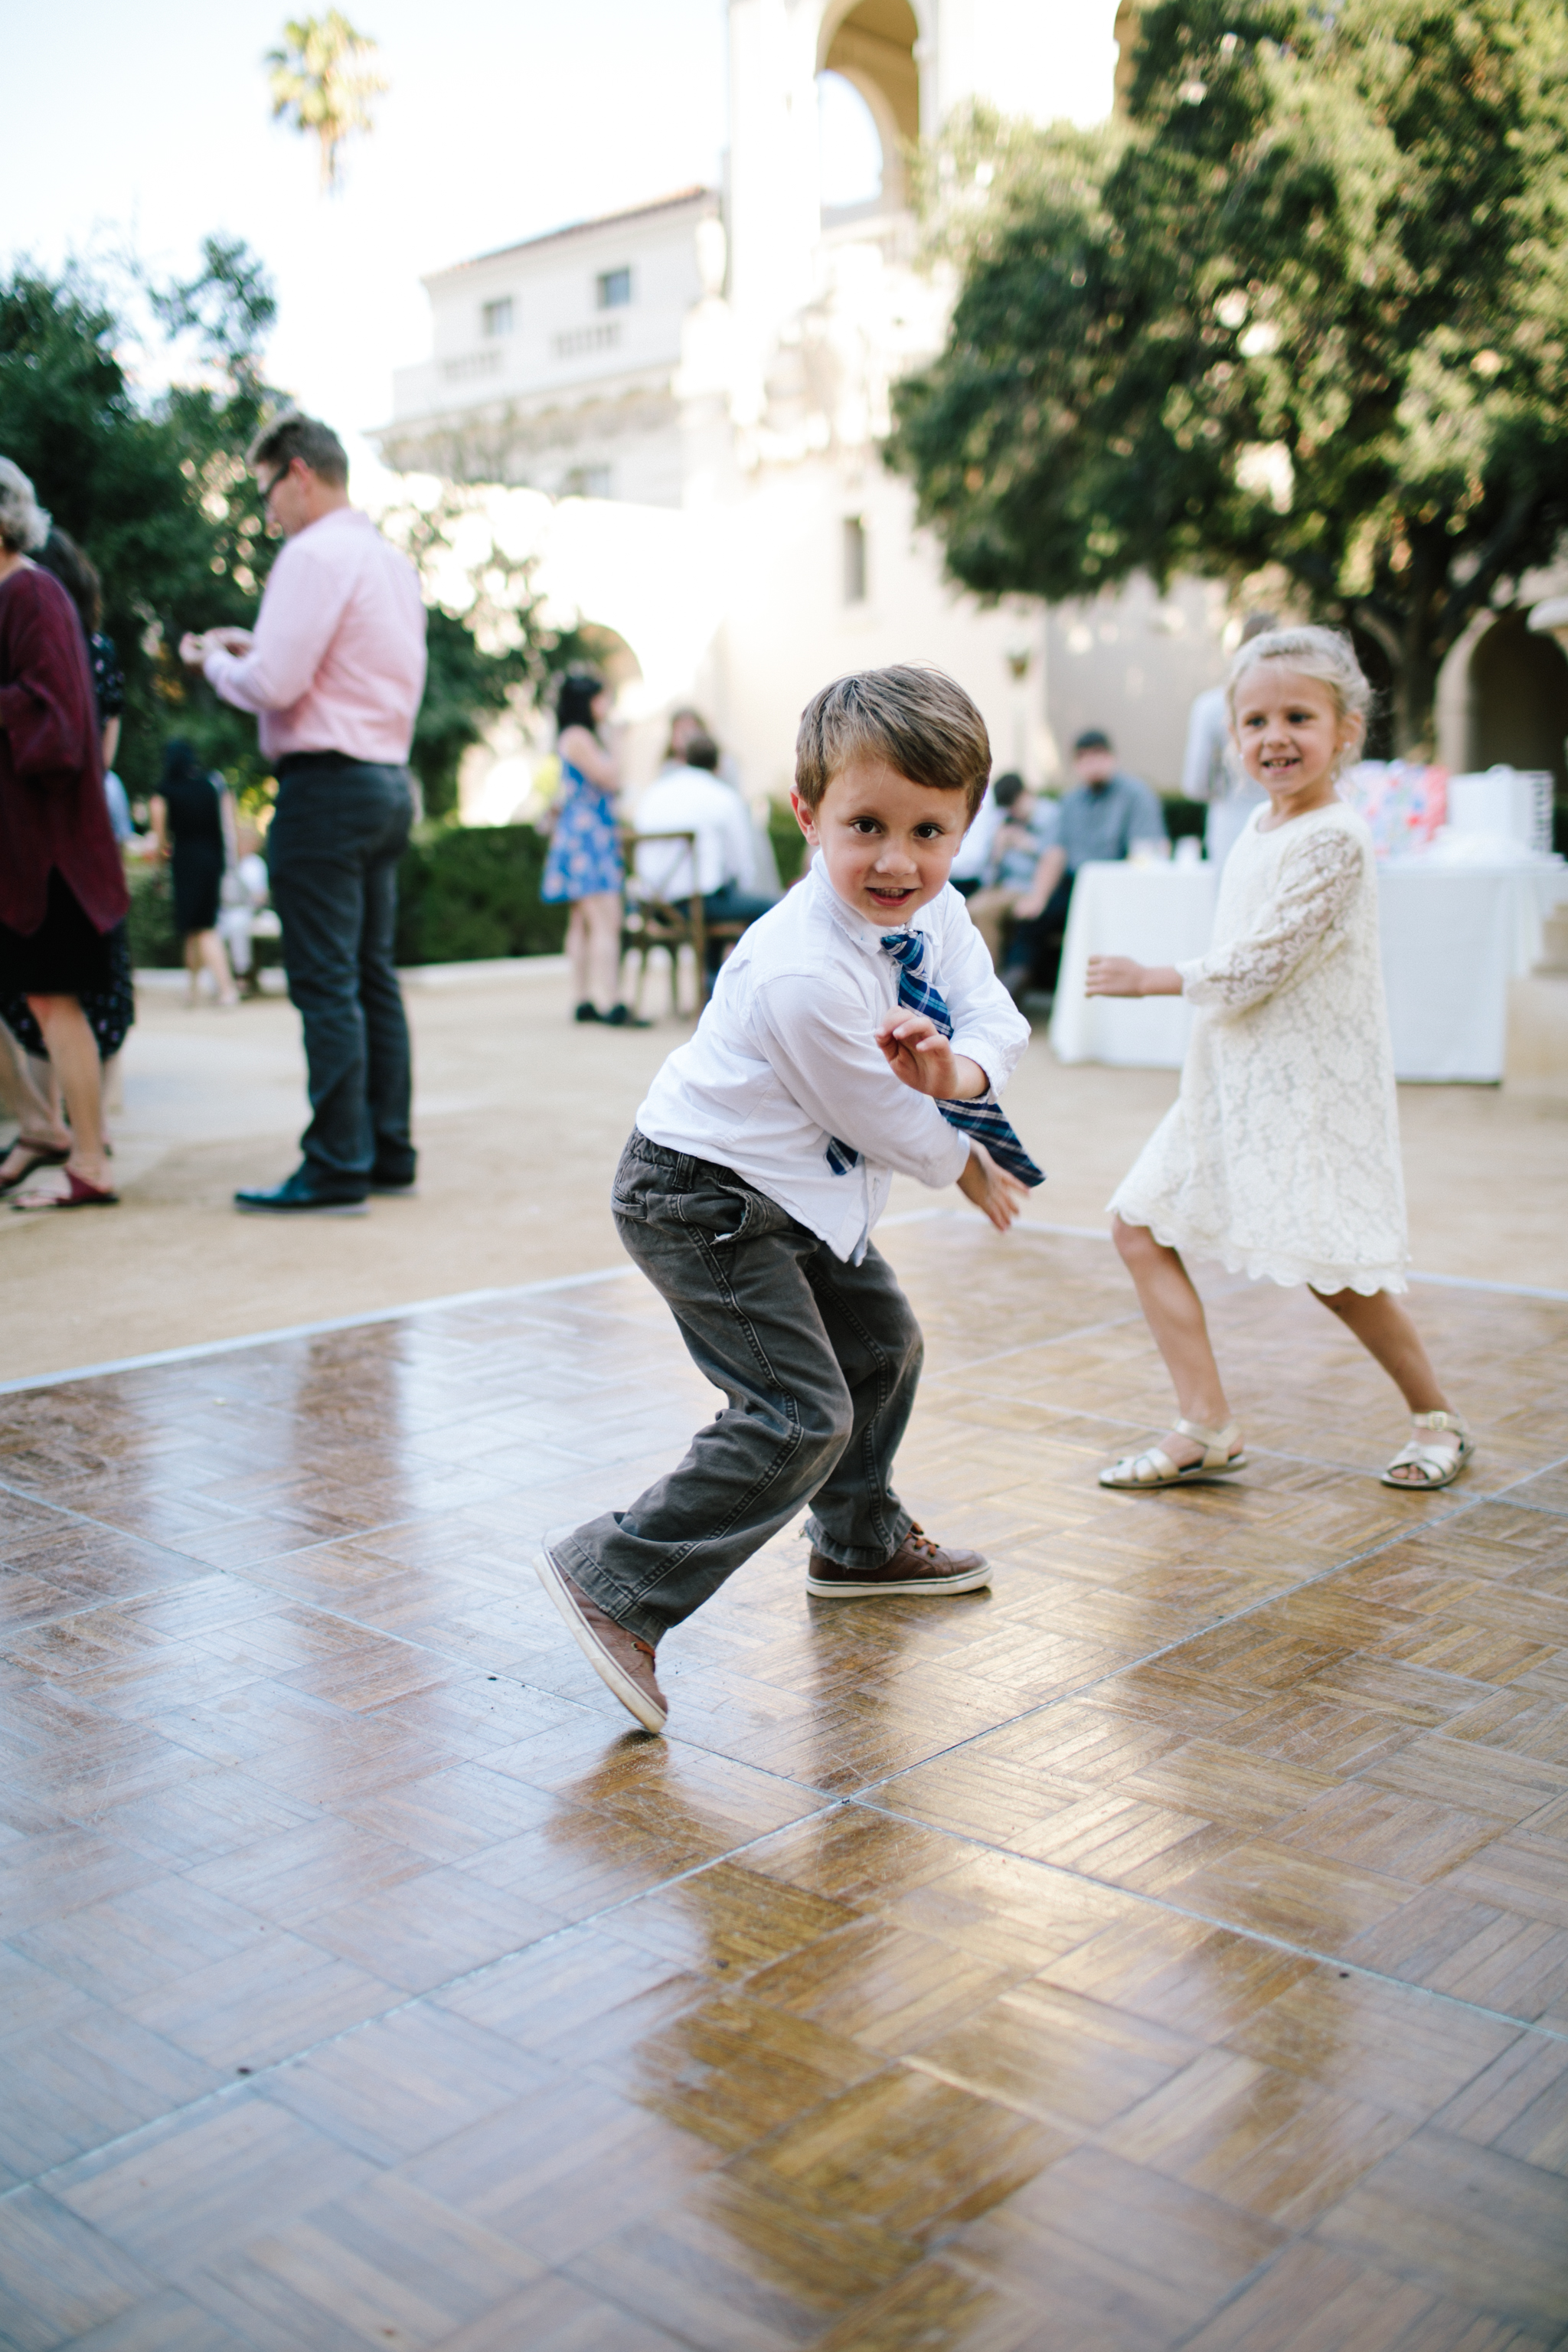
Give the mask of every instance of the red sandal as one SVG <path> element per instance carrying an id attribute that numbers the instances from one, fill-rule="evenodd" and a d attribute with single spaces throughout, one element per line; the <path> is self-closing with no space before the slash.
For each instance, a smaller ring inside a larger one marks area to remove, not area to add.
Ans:
<path id="1" fill-rule="evenodd" d="M 92 1206 L 118 1204 L 120 1197 L 115 1192 L 90 1185 L 68 1166 L 63 1170 L 68 1189 L 65 1194 L 38 1195 L 13 1200 L 9 1206 L 16 1213 L 70 1210 Z"/>

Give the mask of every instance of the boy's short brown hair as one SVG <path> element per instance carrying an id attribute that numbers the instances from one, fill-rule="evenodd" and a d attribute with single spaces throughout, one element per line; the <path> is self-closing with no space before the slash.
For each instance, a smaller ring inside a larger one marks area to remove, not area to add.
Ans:
<path id="1" fill-rule="evenodd" d="M 954 680 L 934 667 L 900 665 L 843 677 L 818 691 L 803 712 L 797 737 L 795 788 L 808 809 L 816 810 L 834 775 L 858 756 L 880 759 L 914 783 L 964 792 L 967 818 L 973 818 L 985 794 L 992 752 L 984 722 L 974 702 Z"/>

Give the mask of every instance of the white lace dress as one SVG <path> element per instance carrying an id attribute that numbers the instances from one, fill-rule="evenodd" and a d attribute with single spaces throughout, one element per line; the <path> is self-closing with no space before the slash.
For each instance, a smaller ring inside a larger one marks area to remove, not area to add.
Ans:
<path id="1" fill-rule="evenodd" d="M 1180 966 L 1185 996 L 1197 1009 L 1178 1098 L 1113 1196 L 1110 1209 L 1185 1255 L 1221 1261 L 1228 1270 L 1321 1290 L 1404 1291 L 1408 1253 L 1394 1082 L 1378 939 L 1375 869 L 1371 836 L 1362 820 L 1338 802 L 1265 833 L 1252 815 L 1225 865 L 1210 951 Z"/>

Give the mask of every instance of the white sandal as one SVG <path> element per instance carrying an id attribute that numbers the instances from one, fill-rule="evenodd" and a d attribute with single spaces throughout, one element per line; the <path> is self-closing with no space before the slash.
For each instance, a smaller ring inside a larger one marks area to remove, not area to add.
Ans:
<path id="1" fill-rule="evenodd" d="M 1459 1441 L 1455 1452 L 1426 1443 L 1414 1434 L 1380 1475 L 1382 1484 L 1407 1492 L 1431 1492 L 1451 1484 L 1476 1451 L 1475 1442 L 1460 1415 L 1441 1411 L 1412 1414 L 1413 1428 L 1442 1430 L 1453 1433 Z M 1405 1480 L 1391 1475 L 1402 1466 L 1413 1467 L 1421 1475 Z"/>
<path id="2" fill-rule="evenodd" d="M 1121 1458 L 1098 1475 L 1100 1486 L 1121 1489 L 1149 1489 L 1200 1481 L 1236 1471 L 1246 1465 L 1245 1450 L 1230 1451 L 1239 1435 L 1238 1424 L 1233 1420 L 1218 1430 L 1178 1417 L 1173 1425 L 1177 1432 L 1203 1444 L 1205 1450 L 1198 1461 L 1180 1465 L 1159 1445 Z"/>

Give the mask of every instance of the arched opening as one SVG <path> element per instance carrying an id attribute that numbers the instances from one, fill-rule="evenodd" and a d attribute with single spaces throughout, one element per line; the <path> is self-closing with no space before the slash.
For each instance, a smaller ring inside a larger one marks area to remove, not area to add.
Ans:
<path id="1" fill-rule="evenodd" d="M 921 131 L 920 74 L 915 54 L 920 29 L 910 0 L 858 0 L 840 16 L 827 15 L 818 62 L 819 75 L 849 84 L 864 104 L 880 145 L 879 188 L 868 197 L 834 201 L 826 175 L 829 158 L 825 139 L 824 212 L 828 215 L 862 209 L 899 210 L 909 203 L 906 158 L 918 142 Z M 829 103 L 838 108 L 843 101 L 823 96 L 825 133 Z"/>
<path id="2" fill-rule="evenodd" d="M 1469 662 L 1468 765 L 1478 770 L 1500 762 L 1523 770 L 1551 771 L 1557 797 L 1568 791 L 1564 742 L 1568 730 L 1568 659 L 1552 635 L 1531 632 L 1523 611 L 1502 614 L 1474 646 Z"/>
<path id="3" fill-rule="evenodd" d="M 586 666 L 599 671 L 614 692 L 643 677 L 642 667 L 633 648 L 618 632 L 605 625 L 592 621 L 580 622 L 577 632 Z"/>
<path id="4" fill-rule="evenodd" d="M 464 754 L 458 782 L 458 806 L 464 825 L 491 826 L 534 821 L 546 806 L 560 777 L 554 751 L 555 725 L 552 694 L 547 693 L 532 710 L 502 712 L 487 727 L 485 737 Z M 644 672 L 635 652 L 620 634 L 605 625 L 586 620 L 576 627 L 577 655 L 573 667 L 597 670 L 615 693 L 641 680 Z"/>

